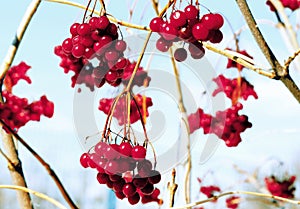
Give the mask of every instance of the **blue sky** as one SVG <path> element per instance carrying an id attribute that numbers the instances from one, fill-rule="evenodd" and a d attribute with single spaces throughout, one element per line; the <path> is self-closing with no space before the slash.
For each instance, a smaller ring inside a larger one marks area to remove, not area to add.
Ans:
<path id="1" fill-rule="evenodd" d="M 15 94 L 34 100 L 45 94 L 55 103 L 55 116 L 51 119 L 43 118 L 40 123 L 30 123 L 20 130 L 19 134 L 50 163 L 61 178 L 73 197 L 85 202 L 83 208 L 93 208 L 90 204 L 99 204 L 98 208 L 105 207 L 107 191 L 104 187 L 97 185 L 94 172 L 81 169 L 79 163 L 79 157 L 83 151 L 73 124 L 73 100 L 75 92 L 70 86 L 70 76 L 65 74 L 59 66 L 59 58 L 54 55 L 53 48 L 69 36 L 69 27 L 73 22 L 82 20 L 83 11 L 69 6 L 46 2 L 42 2 L 25 35 L 15 59 L 14 64 L 24 61 L 33 67 L 28 73 L 32 80 L 32 86 L 21 82 L 16 88 Z M 232 162 L 243 164 L 245 169 L 251 170 L 257 162 L 262 162 L 270 156 L 276 156 L 287 161 L 293 172 L 300 172 L 300 165 L 296 160 L 299 155 L 299 135 L 300 131 L 299 124 L 300 107 L 296 101 L 280 82 L 267 79 L 252 72 L 246 70 L 244 74 L 254 85 L 259 97 L 258 101 L 250 98 L 244 105 L 243 113 L 247 114 L 254 126 L 242 134 L 243 141 L 238 148 L 228 149 L 221 143 L 215 154 L 205 165 L 199 165 L 200 154 L 205 140 L 200 141 L 193 150 L 195 154 L 195 164 L 196 170 L 192 177 L 200 176 L 206 169 L 212 169 L 221 164 L 230 167 Z M 0 12 L 0 60 L 3 60 L 20 21 L 30 0 L 19 1 L 13 0 L 1 3 Z M 45 192 L 61 200 L 60 196 L 52 181 L 41 166 L 20 145 L 20 153 L 29 187 Z M 226 5 L 216 0 L 204 0 L 200 1 L 213 11 L 220 11 L 229 19 L 233 28 L 237 29 L 243 26 L 242 18 L 237 9 L 234 1 L 226 1 Z M 280 34 L 269 24 L 262 24 L 262 30 L 277 55 L 282 61 L 288 57 L 290 53 L 284 48 L 284 44 L 280 40 Z M 147 25 L 149 20 L 154 14 L 150 8 L 151 4 L 141 1 L 137 1 L 137 5 L 134 11 L 132 21 L 139 24 Z M 249 53 L 254 55 L 256 61 L 263 66 L 267 65 L 247 29 L 241 36 L 241 48 L 247 48 Z M 121 7 L 119 1 L 111 0 L 108 4 L 108 11 L 119 19 L 128 20 L 128 7 L 133 1 L 126 0 Z M 256 17 L 264 22 L 269 18 L 275 22 L 275 18 L 264 5 L 264 1 L 249 1 L 250 6 L 254 9 Z M 217 72 L 224 72 L 225 60 L 207 52 L 207 58 Z M 228 23 L 226 23 L 223 30 L 224 34 L 228 34 L 220 47 L 233 46 Z M 2 184 L 9 184 L 10 180 L 8 172 L 4 169 L 0 182 Z M 0 167 L 5 167 L 5 161 L 0 157 Z M 195 134 L 191 137 L 206 138 L 201 134 Z M 296 20 L 297 14 L 290 14 L 292 21 Z M 117 203 L 117 207 L 121 208 L 125 201 Z M 296 79 L 300 80 L 299 72 L 295 71 Z M 13 198 L 12 193 L 4 191 L 3 192 Z M 234 75 L 234 71 L 228 70 L 227 74 Z M 75 1 L 85 5 L 86 1 Z"/>

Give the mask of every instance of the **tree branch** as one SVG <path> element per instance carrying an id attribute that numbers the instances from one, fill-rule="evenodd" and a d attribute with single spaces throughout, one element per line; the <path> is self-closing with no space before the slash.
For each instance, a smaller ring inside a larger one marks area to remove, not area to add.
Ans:
<path id="1" fill-rule="evenodd" d="M 46 161 L 29 145 L 16 133 L 2 120 L 0 118 L 0 121 L 1 125 L 11 132 L 11 133 L 14 137 L 16 139 L 35 157 L 44 167 L 48 173 L 54 181 L 57 186 L 63 197 L 71 208 L 73 209 L 77 209 L 78 208 L 73 201 L 64 187 L 61 182 L 59 178 L 54 171 Z"/>

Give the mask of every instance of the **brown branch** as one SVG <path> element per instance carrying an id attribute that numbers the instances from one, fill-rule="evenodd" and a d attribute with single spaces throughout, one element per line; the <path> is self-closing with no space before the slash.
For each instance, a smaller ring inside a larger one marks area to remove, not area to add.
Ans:
<path id="1" fill-rule="evenodd" d="M 174 199 L 176 198 L 174 198 L 176 191 L 178 187 L 179 186 L 175 183 L 176 171 L 174 168 L 172 171 L 172 178 L 170 182 L 168 182 L 168 187 L 167 185 L 170 194 L 169 207 L 173 207 L 174 205 Z"/>
<path id="2" fill-rule="evenodd" d="M 6 73 L 10 67 L 13 61 L 19 46 L 21 42 L 25 32 L 32 18 L 41 2 L 41 0 L 33 0 L 30 5 L 29 5 L 27 10 L 23 17 L 23 18 L 19 26 L 15 36 L 11 45 L 3 62 L 1 66 L 0 67 L 0 79 L 3 79 Z"/>
<path id="3" fill-rule="evenodd" d="M 1 125 L 7 129 L 13 136 L 16 139 L 35 157 L 44 167 L 47 171 L 48 173 L 54 181 L 57 186 L 63 197 L 71 208 L 73 209 L 77 209 L 78 208 L 73 201 L 64 187 L 61 182 L 59 178 L 54 171 L 46 161 L 29 145 L 27 144 L 25 140 L 24 140 L 7 125 L 4 121 L 0 119 L 0 121 Z"/>
<path id="4" fill-rule="evenodd" d="M 236 0 L 237 3 L 245 19 L 252 34 L 260 48 L 262 52 L 276 74 L 276 78 L 282 82 L 289 90 L 298 102 L 300 103 L 300 90 L 289 74 L 289 73 L 278 61 L 268 45 L 259 29 L 255 20 L 250 10 L 246 0 Z"/>

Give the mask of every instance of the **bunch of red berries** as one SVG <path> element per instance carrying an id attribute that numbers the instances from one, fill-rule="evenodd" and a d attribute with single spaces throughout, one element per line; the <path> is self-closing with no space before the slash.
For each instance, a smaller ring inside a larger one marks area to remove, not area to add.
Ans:
<path id="1" fill-rule="evenodd" d="M 226 68 L 237 68 L 240 72 L 244 67 L 244 66 L 236 62 L 231 59 L 228 59 Z M 246 50 L 236 50 L 237 53 L 238 51 L 238 53 L 250 58 L 250 59 L 254 59 L 253 58 L 251 55 L 250 56 Z M 232 49 L 228 48 L 227 49 L 227 50 L 231 50 L 233 51 Z"/>
<path id="2" fill-rule="evenodd" d="M 97 179 L 100 184 L 105 184 L 115 192 L 117 198 L 122 199 L 127 198 L 130 204 L 135 205 L 141 200 L 142 203 L 146 203 L 155 201 L 159 204 L 162 204 L 162 200 L 158 198 L 160 192 L 159 189 L 153 186 L 161 181 L 161 174 L 153 168 L 152 162 L 146 159 L 146 147 L 137 144 L 133 146 L 129 141 L 124 140 L 119 144 L 110 144 L 101 140 L 94 148 L 93 152 L 85 153 L 81 156 L 80 161 L 81 165 L 85 168 L 89 167 L 98 170 Z"/>
<path id="3" fill-rule="evenodd" d="M 138 94 L 133 97 L 135 98 L 130 101 L 130 123 L 132 124 L 139 120 L 141 118 L 149 116 L 148 107 L 152 106 L 153 105 L 152 100 L 150 97 L 146 97 L 139 94 Z M 127 115 L 126 102 L 126 98 L 123 97 L 119 99 L 119 100 L 114 111 L 113 115 L 118 121 L 119 125 L 126 123 Z M 109 114 L 111 108 L 115 100 L 115 98 L 109 98 L 111 99 L 104 98 L 100 100 L 98 109 L 106 114 Z M 143 106 L 145 106 L 146 111 L 142 111 L 144 110 Z"/>
<path id="4" fill-rule="evenodd" d="M 198 41 L 209 41 L 213 43 L 219 43 L 223 39 L 223 35 L 220 29 L 224 23 L 224 19 L 220 14 L 216 13 L 210 13 L 203 15 L 200 19 L 199 15 L 200 11 L 196 6 L 192 5 L 188 5 L 183 11 L 179 10 L 176 10 L 171 13 L 169 21 L 166 21 L 159 17 L 153 18 L 150 23 L 150 29 L 155 32 L 159 33 L 161 37 L 157 40 L 156 45 L 157 49 L 163 52 L 167 52 L 174 42 L 183 41 L 190 44 L 188 48 L 191 55 L 193 59 L 199 59 L 203 57 L 205 52 L 202 44 Z M 187 57 L 187 51 L 183 48 L 179 48 L 174 52 L 174 56 L 177 61 L 184 61 Z"/>
<path id="5" fill-rule="evenodd" d="M 294 194 L 295 188 L 293 185 L 296 179 L 296 176 L 292 176 L 285 180 L 281 181 L 277 179 L 276 178 L 275 176 L 265 177 L 265 184 L 270 193 L 273 195 L 285 198 L 294 198 Z"/>
<path id="6" fill-rule="evenodd" d="M 7 90 L 2 91 L 2 95 L 4 99 L 4 103 L 0 103 L 0 117 L 12 130 L 16 131 L 30 121 L 40 121 L 41 114 L 47 117 L 52 117 L 54 112 L 54 103 L 48 100 L 45 95 L 40 98 L 40 100 L 29 103 L 26 98 L 21 98 L 17 96 L 12 93 L 13 87 L 17 84 L 19 80 L 23 79 L 29 83 L 31 83 L 30 78 L 26 74 L 30 67 L 25 62 L 21 62 L 19 65 L 11 67 L 8 71 L 6 76 L 4 80 L 4 84 Z M 5 127 L 3 128 L 8 131 Z"/>
<path id="7" fill-rule="evenodd" d="M 298 0 L 280 0 L 283 6 L 287 8 L 289 8 L 293 11 L 299 8 L 300 6 L 300 1 Z M 271 1 L 267 0 L 266 4 L 269 6 L 271 11 L 275 11 L 276 9 L 272 3 Z"/>
<path id="8" fill-rule="evenodd" d="M 237 112 L 243 108 L 242 104 L 239 103 L 223 111 L 217 111 L 215 117 L 204 113 L 200 107 L 194 114 L 189 115 L 188 120 L 190 128 L 190 132 L 192 133 L 199 128 L 203 128 L 205 134 L 213 133 L 223 140 L 228 147 L 237 146 L 241 141 L 240 134 L 248 128 L 252 127 L 252 124 L 248 121 L 248 117 L 245 115 L 239 115 Z"/>
<path id="9" fill-rule="evenodd" d="M 217 76 L 219 77 L 213 79 L 213 81 L 217 84 L 218 88 L 211 94 L 214 96 L 221 92 L 224 92 L 226 96 L 232 100 L 233 100 L 236 95 L 237 97 L 237 92 L 239 94 L 238 96 L 244 99 L 245 100 L 247 100 L 249 96 L 253 96 L 256 100 L 258 97 L 255 91 L 254 90 L 254 86 L 248 82 L 245 78 L 241 77 L 241 78 L 229 79 L 222 75 Z M 239 84 L 237 79 L 241 79 Z"/>
<path id="10" fill-rule="evenodd" d="M 122 82 L 122 78 L 125 70 L 129 71 L 132 67 L 132 63 L 128 60 L 124 58 L 124 52 L 128 46 L 124 40 L 118 40 L 118 29 L 116 25 L 110 22 L 106 16 L 102 16 L 98 17 L 91 17 L 88 23 L 73 23 L 70 28 L 71 37 L 64 40 L 60 46 L 55 47 L 55 54 L 61 58 L 60 66 L 64 68 L 64 72 L 67 73 L 73 70 L 74 74 L 71 79 L 73 88 L 77 84 L 85 84 L 93 91 L 95 86 L 99 88 L 107 83 L 113 86 L 117 86 Z M 142 77 L 144 78 L 148 76 L 143 73 Z M 143 82 L 139 81 L 141 86 Z M 128 71 L 126 77 L 128 77 Z"/>
<path id="11" fill-rule="evenodd" d="M 2 95 L 5 99 L 5 103 L 0 103 L 0 118 L 12 129 L 16 131 L 30 121 L 40 121 L 41 115 L 51 118 L 53 115 L 54 110 L 54 106 L 53 102 L 49 101 L 45 95 L 40 98 L 40 100 L 33 102 L 29 104 L 27 99 L 18 97 L 7 91 L 2 91 Z"/>

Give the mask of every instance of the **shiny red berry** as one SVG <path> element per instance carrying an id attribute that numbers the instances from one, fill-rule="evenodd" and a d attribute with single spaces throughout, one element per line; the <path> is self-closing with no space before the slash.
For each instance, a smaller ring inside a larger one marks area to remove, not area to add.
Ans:
<path id="1" fill-rule="evenodd" d="M 133 148 L 131 154 L 133 159 L 137 160 L 141 160 L 145 159 L 146 155 L 146 149 L 142 146 L 138 145 L 134 147 Z"/>

